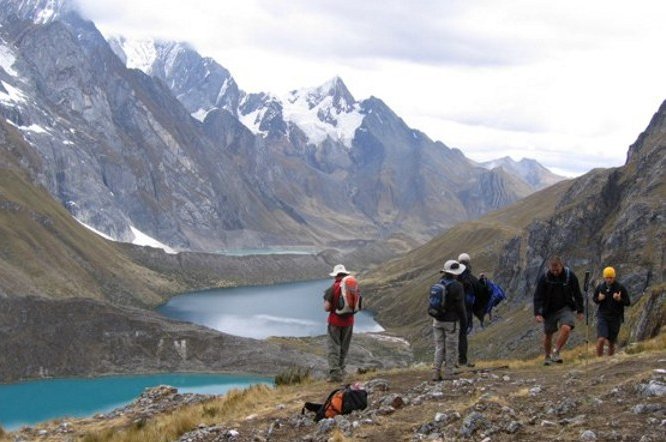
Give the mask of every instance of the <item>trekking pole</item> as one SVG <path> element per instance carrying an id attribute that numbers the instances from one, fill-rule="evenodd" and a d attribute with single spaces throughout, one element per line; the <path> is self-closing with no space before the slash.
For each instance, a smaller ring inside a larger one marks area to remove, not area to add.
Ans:
<path id="1" fill-rule="evenodd" d="M 589 287 L 590 271 L 586 271 L 585 274 L 583 288 L 585 296 L 585 302 L 584 307 L 585 313 L 586 335 L 586 344 L 585 365 L 587 369 L 587 364 L 589 356 L 589 302 L 588 291 Z"/>

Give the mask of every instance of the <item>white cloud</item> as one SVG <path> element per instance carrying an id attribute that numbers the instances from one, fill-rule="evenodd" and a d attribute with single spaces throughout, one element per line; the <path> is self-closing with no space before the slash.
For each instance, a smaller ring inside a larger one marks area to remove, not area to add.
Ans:
<path id="1" fill-rule="evenodd" d="M 152 36 L 191 42 L 203 55 L 211 56 L 230 71 L 242 88 L 251 92 L 266 91 L 281 95 L 290 90 L 317 85 L 338 74 L 358 100 L 373 95 L 382 99 L 411 126 L 448 145 L 459 147 L 472 159 L 485 160 L 492 154 L 535 158 L 548 167 L 556 167 L 570 174 L 580 174 L 594 167 L 618 166 L 624 162 L 628 145 L 634 141 L 666 96 L 666 60 L 661 55 L 666 37 L 666 3 L 656 1 L 638 0 L 630 4 L 613 0 L 573 1 L 515 0 L 507 3 L 490 0 L 462 1 L 333 0 L 276 2 L 267 0 L 228 0 L 223 2 L 164 0 L 78 0 L 84 11 L 106 34 L 117 33 L 132 37 Z"/>

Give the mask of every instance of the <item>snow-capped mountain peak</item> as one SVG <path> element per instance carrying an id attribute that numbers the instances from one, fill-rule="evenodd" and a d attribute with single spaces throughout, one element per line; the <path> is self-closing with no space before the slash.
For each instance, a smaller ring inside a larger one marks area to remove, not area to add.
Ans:
<path id="1" fill-rule="evenodd" d="M 113 37 L 108 40 L 111 47 L 116 54 L 125 64 L 127 68 L 139 69 L 145 73 L 150 75 L 152 66 L 157 58 L 158 54 L 156 46 L 156 41 L 152 39 L 127 39 L 123 37 Z"/>
<path id="2" fill-rule="evenodd" d="M 70 0 L 0 0 L 0 16 L 6 16 L 10 14 L 15 14 L 19 17 L 40 24 L 47 23 L 54 20 L 59 16 L 74 8 Z"/>
<path id="3" fill-rule="evenodd" d="M 282 100 L 284 120 L 294 124 L 304 131 L 311 143 L 318 144 L 322 142 L 328 137 L 336 141 L 342 142 L 345 146 L 350 147 L 357 128 L 361 125 L 364 116 L 360 111 L 360 105 L 354 99 L 342 80 L 337 76 L 320 86 L 313 88 L 308 88 L 292 91 Z"/>
<path id="4" fill-rule="evenodd" d="M 310 109 L 317 107 L 322 101 L 330 97 L 333 105 L 340 112 L 350 112 L 356 102 L 355 100 L 340 77 L 336 76 L 318 87 L 295 90 L 290 92 L 287 98 L 289 102 L 293 103 L 299 100 L 305 100 Z"/>

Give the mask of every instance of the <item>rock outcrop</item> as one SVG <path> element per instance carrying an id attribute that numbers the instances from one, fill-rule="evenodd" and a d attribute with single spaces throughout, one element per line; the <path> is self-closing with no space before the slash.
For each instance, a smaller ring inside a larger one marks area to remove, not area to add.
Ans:
<path id="1" fill-rule="evenodd" d="M 588 269 L 596 283 L 601 282 L 601 270 L 608 265 L 615 267 L 621 280 L 628 288 L 636 301 L 649 288 L 654 289 L 666 281 L 666 168 L 666 102 L 664 102 L 646 129 L 629 149 L 627 164 L 618 168 L 593 171 L 577 179 L 560 200 L 556 202 L 555 214 L 548 218 L 536 220 L 529 225 L 519 242 L 514 242 L 501 253 L 499 259 L 498 277 L 511 293 L 533 293 L 538 274 L 543 271 L 547 257 L 555 253 L 563 256 L 571 267 L 577 270 L 582 285 L 582 273 Z"/>

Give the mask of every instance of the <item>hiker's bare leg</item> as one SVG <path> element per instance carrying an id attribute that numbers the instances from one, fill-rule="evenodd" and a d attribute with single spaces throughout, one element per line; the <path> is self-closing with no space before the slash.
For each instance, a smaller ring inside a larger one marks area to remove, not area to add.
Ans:
<path id="1" fill-rule="evenodd" d="M 596 347 L 596 351 L 597 357 L 602 357 L 606 340 L 605 338 L 601 337 L 599 337 L 597 341 Z"/>
<path id="2" fill-rule="evenodd" d="M 615 343 L 610 341 L 608 341 L 608 355 L 611 356 L 614 354 L 615 348 Z"/>
<path id="3" fill-rule="evenodd" d="M 565 324 L 560 327 L 560 328 L 558 337 L 556 345 L 556 349 L 558 352 L 563 348 L 567 341 L 569 337 L 571 331 L 571 327 Z"/>
<path id="4" fill-rule="evenodd" d="M 544 347 L 545 353 L 548 357 L 550 355 L 552 347 L 552 338 L 553 334 L 546 334 L 548 333 L 544 334 Z"/>

